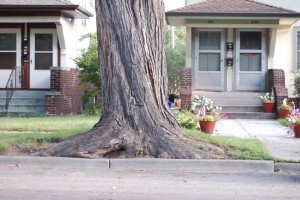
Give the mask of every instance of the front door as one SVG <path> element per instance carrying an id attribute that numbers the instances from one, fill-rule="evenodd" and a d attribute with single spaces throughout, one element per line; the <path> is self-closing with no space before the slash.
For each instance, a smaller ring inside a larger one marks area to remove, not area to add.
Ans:
<path id="1" fill-rule="evenodd" d="M 235 70 L 236 78 L 236 90 L 243 90 L 264 91 L 265 89 L 265 82 L 266 64 L 266 60 L 265 58 L 266 54 L 265 49 L 266 43 L 265 35 L 265 30 L 255 30 L 237 30 L 237 38 L 236 45 L 237 43 L 236 56 Z"/>
<path id="2" fill-rule="evenodd" d="M 223 60 L 224 54 L 224 44 L 223 39 L 224 35 L 223 30 L 198 30 L 196 33 L 196 45 L 195 56 L 196 60 L 195 67 L 195 89 L 214 90 L 220 91 L 224 90 L 224 64 Z"/>
<path id="3" fill-rule="evenodd" d="M 55 29 L 31 29 L 30 42 L 30 88 L 45 89 L 50 89 L 50 66 L 57 66 L 57 62 L 58 58 L 57 53 L 57 34 Z"/>

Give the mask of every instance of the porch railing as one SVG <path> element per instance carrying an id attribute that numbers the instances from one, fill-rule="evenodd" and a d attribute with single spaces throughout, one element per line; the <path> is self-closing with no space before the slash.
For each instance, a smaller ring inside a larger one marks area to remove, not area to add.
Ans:
<path id="1" fill-rule="evenodd" d="M 8 110 L 9 104 L 13 95 L 13 94 L 17 87 L 17 74 L 16 69 L 17 67 L 15 66 L 12 70 L 10 74 L 9 78 L 6 85 L 6 110 Z"/>

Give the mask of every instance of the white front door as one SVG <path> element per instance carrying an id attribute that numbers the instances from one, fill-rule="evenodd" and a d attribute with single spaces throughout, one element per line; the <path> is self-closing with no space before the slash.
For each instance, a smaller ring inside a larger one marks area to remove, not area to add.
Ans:
<path id="1" fill-rule="evenodd" d="M 13 75 L 13 79 L 16 79 L 16 87 L 20 89 L 21 83 L 20 77 L 21 59 L 21 29 L 10 29 L 4 28 L 6 29 L 0 29 L 0 88 L 5 88 L 8 80 L 11 74 L 12 70 L 16 67 L 17 73 Z"/>
<path id="2" fill-rule="evenodd" d="M 50 67 L 57 66 L 58 56 L 57 38 L 57 34 L 55 29 L 31 29 L 30 40 L 30 88 L 46 89 L 50 89 Z"/>
<path id="3" fill-rule="evenodd" d="M 235 68 L 236 79 L 235 90 L 245 90 L 264 91 L 265 89 L 266 60 L 266 38 L 265 30 L 261 29 L 252 29 L 246 30 L 241 29 L 237 31 L 236 51 Z"/>
<path id="4" fill-rule="evenodd" d="M 224 54 L 224 35 L 223 30 L 218 30 L 215 29 L 211 30 L 200 30 L 196 31 L 195 60 L 195 89 L 215 90 L 220 91 L 224 90 L 224 60 L 223 62 Z"/>

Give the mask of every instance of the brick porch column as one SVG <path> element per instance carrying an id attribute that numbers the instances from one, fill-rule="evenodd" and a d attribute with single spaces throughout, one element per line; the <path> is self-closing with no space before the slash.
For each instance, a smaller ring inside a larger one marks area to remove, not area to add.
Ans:
<path id="1" fill-rule="evenodd" d="M 180 75 L 180 89 L 181 107 L 184 109 L 189 109 L 191 105 L 192 101 L 192 69 L 190 68 L 185 68 L 181 70 Z"/>
<path id="2" fill-rule="evenodd" d="M 281 106 L 282 103 L 285 98 L 287 99 L 288 97 L 288 90 L 285 86 L 285 74 L 283 69 L 270 69 L 268 70 L 269 80 L 269 87 L 268 89 L 270 93 L 273 88 L 274 94 L 274 96 L 276 104 L 276 110 L 277 112 L 277 107 Z"/>

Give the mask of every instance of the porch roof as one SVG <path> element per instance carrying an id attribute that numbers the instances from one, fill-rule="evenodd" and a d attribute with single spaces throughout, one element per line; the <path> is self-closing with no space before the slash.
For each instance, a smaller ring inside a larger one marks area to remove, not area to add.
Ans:
<path id="1" fill-rule="evenodd" d="M 42 13 L 44 12 L 43 17 L 45 14 L 45 12 L 49 12 L 50 15 L 50 13 L 61 12 L 63 16 L 64 15 L 69 18 L 77 18 L 79 19 L 84 18 L 88 18 L 93 16 L 94 15 L 78 5 L 74 4 L 67 0 L 1 0 L 0 3 L 0 15 L 3 16 L 7 16 L 20 15 L 20 13 L 25 13 L 23 14 L 35 12 Z"/>
<path id="2" fill-rule="evenodd" d="M 252 0 L 206 0 L 181 8 L 167 12 L 166 13 L 167 22 L 171 25 L 177 25 L 176 23 L 174 24 L 174 19 L 184 18 L 188 19 L 203 18 L 239 18 L 256 18 L 281 19 L 291 18 L 295 19 L 300 19 L 300 13 L 295 11 L 289 10 L 283 8 L 277 7 L 263 3 Z"/>

